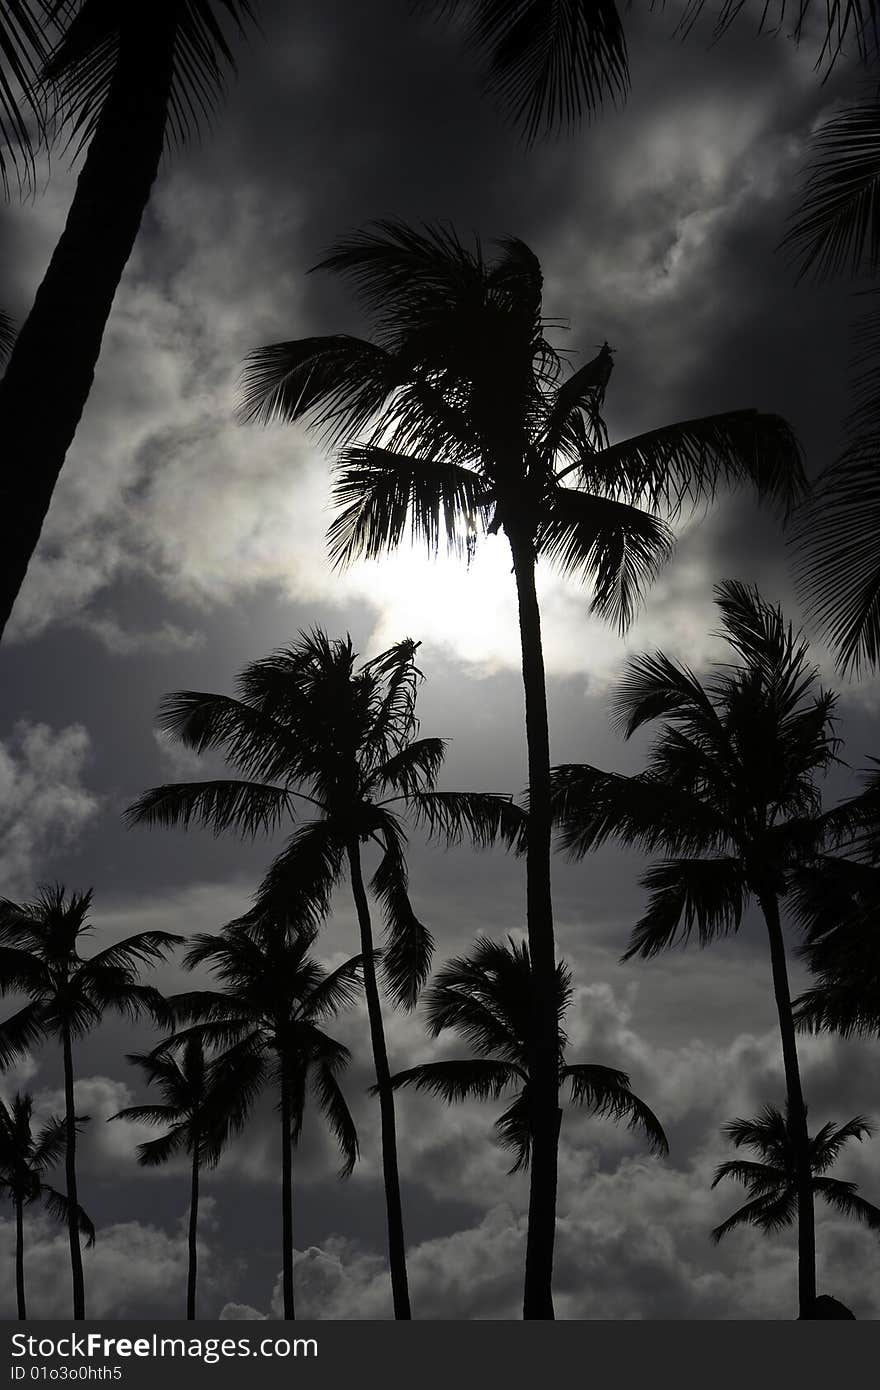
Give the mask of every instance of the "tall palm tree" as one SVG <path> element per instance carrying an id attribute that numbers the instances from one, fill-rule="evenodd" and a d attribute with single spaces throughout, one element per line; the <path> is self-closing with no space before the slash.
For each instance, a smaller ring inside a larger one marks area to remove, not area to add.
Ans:
<path id="1" fill-rule="evenodd" d="M 304 810 L 312 819 L 297 827 L 265 878 L 258 896 L 263 909 L 308 929 L 328 913 L 332 893 L 347 865 L 357 914 L 372 1048 L 378 1084 L 391 1275 L 396 1317 L 409 1317 L 409 1309 L 394 1109 L 361 845 L 376 845 L 382 856 L 370 885 L 384 912 L 388 936 L 383 962 L 386 985 L 396 1003 L 412 1008 L 431 965 L 432 937 L 413 912 L 408 893 L 405 831 L 396 807 L 407 809 L 431 831 L 451 840 L 466 833 L 485 842 L 504 832 L 513 839 L 525 820 L 507 797 L 435 791 L 446 744 L 439 738 L 417 738 L 416 695 L 421 674 L 415 664 L 415 643 L 405 641 L 358 667 L 350 638 L 334 642 L 318 629 L 246 668 L 238 676 L 238 698 L 193 691 L 177 691 L 162 702 L 159 719 L 162 728 L 198 754 L 219 748 L 243 779 L 166 785 L 149 790 L 127 811 L 129 823 L 188 827 L 193 822 L 244 835 L 271 833 Z"/>
<path id="2" fill-rule="evenodd" d="M 223 83 L 223 66 L 234 60 L 220 17 L 242 33 L 253 14 L 249 0 L 131 0 L 124 4 L 97 0 L 81 0 L 48 58 L 44 75 L 57 88 L 74 144 L 87 151 L 68 218 L 28 317 L 24 320 L 0 386 L 0 436 L 4 443 L 4 467 L 0 477 L 0 636 L 4 629 L 34 551 L 56 483 L 90 391 L 106 325 L 118 285 L 134 245 L 165 146 L 184 140 L 211 108 Z M 46 380 L 52 380 L 52 409 L 46 409 Z"/>
<path id="3" fill-rule="evenodd" d="M 796 1152 L 798 1142 L 788 1116 L 772 1105 L 766 1105 L 755 1119 L 735 1119 L 722 1128 L 737 1148 L 745 1146 L 758 1154 L 762 1161 L 732 1160 L 718 1166 L 712 1184 L 713 1188 L 727 1177 L 745 1185 L 749 1200 L 711 1232 L 716 1244 L 729 1232 L 743 1225 L 752 1225 L 766 1233 L 772 1233 L 793 1224 L 799 1207 L 799 1185 Z M 828 1123 L 809 1139 L 809 1158 L 813 1193 L 841 1214 L 863 1222 L 872 1230 L 880 1231 L 880 1209 L 857 1194 L 857 1184 L 825 1176 L 845 1145 L 851 1139 L 861 1140 L 873 1134 L 873 1128 L 864 1117 L 858 1116 L 841 1126 Z"/>
<path id="4" fill-rule="evenodd" d="M 155 1056 L 178 1043 L 208 1045 L 226 1050 L 216 1063 L 220 1105 L 224 1091 L 240 1125 L 257 1095 L 270 1084 L 277 1091 L 281 1125 L 284 1318 L 295 1317 L 293 1274 L 293 1152 L 301 1133 L 308 1085 L 331 1128 L 343 1158 L 340 1176 L 350 1175 L 359 1151 L 355 1126 L 337 1078 L 349 1059 L 348 1049 L 325 1033 L 321 1025 L 357 999 L 363 960 L 357 955 L 329 973 L 309 955 L 316 929 L 291 928 L 289 920 L 270 920 L 261 912 L 231 922 L 218 936 L 196 935 L 184 959 L 190 969 L 208 963 L 223 991 L 194 991 L 173 996 L 169 1002 L 178 1018 L 190 1021 L 157 1048 Z"/>
<path id="5" fill-rule="evenodd" d="M 400 1072 L 391 1079 L 395 1088 L 411 1086 L 437 1094 L 449 1104 L 471 1098 L 497 1100 L 513 1089 L 513 1099 L 495 1125 L 500 1144 L 514 1152 L 513 1172 L 526 1168 L 531 1158 L 533 1089 L 529 1037 L 533 983 L 528 944 L 509 937 L 506 944 L 479 937 L 470 956 L 452 958 L 438 973 L 434 985 L 425 993 L 426 1019 L 429 1034 L 436 1039 L 446 1028 L 458 1033 L 477 1053 L 477 1057 L 424 1063 Z M 570 1064 L 566 1060 L 567 1036 L 563 1025 L 571 998 L 571 974 L 562 961 L 556 967 L 557 1046 L 556 1059 L 560 1087 L 569 1084 L 571 1101 L 596 1115 L 628 1120 L 630 1129 L 641 1129 L 655 1153 L 668 1153 L 666 1136 L 654 1113 L 630 1090 L 626 1073 L 600 1064 Z"/>
<path id="6" fill-rule="evenodd" d="M 340 242 L 322 265 L 351 279 L 376 327 L 373 341 L 340 335 L 270 345 L 251 354 L 245 377 L 241 415 L 250 421 L 309 419 L 331 444 L 349 440 L 336 469 L 335 500 L 340 510 L 328 533 L 332 558 L 342 567 L 360 555 L 375 557 L 411 536 L 434 551 L 443 539 L 453 551 L 472 550 L 480 532 L 504 531 L 510 545 L 519 609 L 530 798 L 527 856 L 527 915 L 530 953 L 536 982 L 534 1031 L 535 1125 L 525 1299 L 526 1317 L 552 1317 L 552 1275 L 558 1112 L 555 1054 L 555 957 L 550 881 L 549 733 L 540 616 L 535 584 L 536 561 L 542 557 L 570 576 L 593 581 L 592 610 L 625 627 L 644 588 L 670 551 L 672 535 L 661 514 L 710 498 L 721 483 L 750 483 L 765 500 L 786 506 L 800 496 L 805 481 L 798 446 L 784 420 L 749 410 L 680 422 L 610 446 L 600 412 L 614 359 L 606 343 L 595 358 L 569 374 L 547 336 L 539 262 L 521 240 L 505 240 L 494 263 L 441 227 L 418 231 L 399 223 L 383 223 Z"/>
<path id="7" fill-rule="evenodd" d="M 222 1058 L 212 1062 L 206 1059 L 201 1037 L 192 1036 L 178 1054 L 130 1054 L 128 1060 L 143 1071 L 148 1082 L 158 1086 L 164 1103 L 130 1106 L 109 1117 L 166 1127 L 165 1134 L 138 1145 L 138 1163 L 146 1167 L 160 1166 L 182 1151 L 191 1158 L 191 1183 L 188 1234 L 187 1320 L 196 1319 L 197 1247 L 200 1174 L 203 1168 L 216 1167 L 229 1134 L 241 1128 L 245 1118 L 241 1095 L 230 1083 L 229 1069 L 224 1067 Z"/>
<path id="8" fill-rule="evenodd" d="M 707 682 L 661 652 L 632 659 L 613 701 L 624 738 L 657 719 L 663 721 L 644 772 L 633 777 L 610 774 L 590 766 L 568 765 L 554 770 L 554 803 L 564 845 L 578 858 L 610 838 L 667 856 L 649 869 L 642 880 L 651 891 L 648 909 L 635 928 L 625 958 L 653 956 L 696 931 L 701 946 L 738 930 L 750 898 L 757 900 L 768 931 L 774 997 L 778 1014 L 790 1120 L 798 1172 L 799 1288 L 801 1315 L 809 1318 L 815 1301 L 815 1240 L 807 1129 L 790 995 L 781 908 L 803 865 L 814 860 L 833 826 L 833 812 L 823 814 L 818 780 L 835 760 L 834 695 L 819 686 L 817 669 L 809 664 L 807 644 L 754 589 L 728 581 L 715 589 L 726 639 L 739 661 L 717 666 Z"/>
<path id="9" fill-rule="evenodd" d="M 23 1320 L 27 1318 L 24 1270 L 24 1208 L 42 1201 L 52 1216 L 66 1225 L 70 1216 L 67 1198 L 44 1180 L 45 1173 L 56 1165 L 64 1154 L 67 1131 L 67 1121 L 53 1117 L 34 1134 L 32 1126 L 33 1099 L 29 1094 L 17 1094 L 9 1107 L 0 1098 L 0 1189 L 14 1204 L 16 1223 L 16 1286 L 18 1319 Z M 82 1208 L 77 1207 L 76 1218 L 80 1232 L 85 1236 L 89 1245 L 94 1245 L 95 1233 L 92 1223 Z M 77 1117 L 78 1126 L 84 1122 L 83 1117 Z"/>
<path id="10" fill-rule="evenodd" d="M 164 931 L 138 933 L 85 958 L 78 952 L 93 930 L 88 923 L 92 892 L 67 896 L 62 884 L 42 888 L 34 901 L 20 904 L 0 898 L 0 993 L 14 992 L 27 996 L 29 1002 L 0 1025 L 0 1070 L 10 1066 L 47 1037 L 57 1038 L 62 1046 L 66 1134 L 65 1157 L 74 1318 L 85 1318 L 85 1304 L 77 1194 L 73 1042 L 96 1027 L 108 1010 L 133 1017 L 145 1011 L 160 1019 L 166 1017 L 162 997 L 154 988 L 138 983 L 139 968 L 159 961 L 180 938 Z"/>

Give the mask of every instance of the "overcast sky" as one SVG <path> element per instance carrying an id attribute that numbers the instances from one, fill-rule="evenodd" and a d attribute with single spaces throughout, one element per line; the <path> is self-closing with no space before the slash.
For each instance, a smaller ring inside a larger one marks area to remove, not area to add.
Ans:
<path id="1" fill-rule="evenodd" d="M 242 357 L 262 342 L 363 327 L 343 286 L 308 271 L 333 238 L 378 217 L 452 221 L 462 235 L 523 237 L 542 260 L 547 315 L 566 322 L 557 340 L 581 362 L 606 338 L 617 351 L 605 409 L 612 439 L 692 415 L 752 406 L 787 416 L 814 472 L 833 455 L 846 407 L 850 286 L 798 286 L 776 247 L 794 203 L 808 132 L 852 87 L 844 66 L 821 86 L 808 51 L 741 29 L 707 50 L 707 33 L 676 41 L 673 14 L 627 14 L 633 95 L 576 137 L 526 151 L 480 93 L 476 69 L 448 28 L 409 16 L 406 0 L 278 0 L 260 5 L 264 31 L 240 49 L 240 75 L 204 141 L 167 159 L 111 316 L 94 388 L 0 656 L 0 892 L 22 898 L 49 878 L 95 889 L 94 927 L 108 939 L 155 926 L 182 933 L 215 930 L 244 908 L 274 847 L 173 831 L 124 831 L 120 811 L 148 784 L 201 775 L 197 760 L 157 739 L 152 720 L 160 695 L 178 686 L 227 691 L 240 667 L 317 622 L 368 656 L 406 635 L 420 640 L 422 733 L 452 739 L 443 785 L 518 792 L 526 781 L 515 601 L 503 539 L 482 544 L 470 568 L 405 552 L 339 576 L 326 563 L 329 460 L 300 430 L 239 428 L 231 417 Z M 557 1316 L 579 1318 L 790 1318 L 797 1304 L 794 1235 L 735 1234 L 715 1248 L 708 1235 L 741 1194 L 708 1186 L 725 1150 L 718 1126 L 784 1096 L 766 943 L 755 921 L 732 943 L 619 965 L 642 902 L 639 856 L 607 850 L 581 865 L 555 864 L 557 939 L 577 984 L 569 1024 L 572 1058 L 622 1067 L 667 1128 L 672 1152 L 660 1161 L 614 1125 L 567 1113 L 563 1127 L 555 1288 Z M 682 524 L 679 548 L 625 642 L 587 615 L 584 593 L 541 572 L 553 759 L 636 769 L 640 749 L 622 746 L 608 725 L 608 691 L 628 652 L 657 645 L 702 667 L 715 655 L 712 584 L 726 577 L 754 582 L 798 618 L 780 529 L 745 498 L 722 496 L 709 515 Z M 492 1142 L 493 1106 L 455 1107 L 406 1093 L 397 1105 L 414 1316 L 514 1318 L 520 1310 L 527 1185 Z M 184 1298 L 187 1185 L 183 1168 L 138 1171 L 133 1151 L 143 1132 L 104 1118 L 145 1093 L 124 1056 L 149 1036 L 112 1022 L 77 1047 L 78 1109 L 93 1116 L 82 1144 L 80 1197 L 101 1229 L 85 1263 L 88 1310 L 94 1317 L 180 1316 Z M 360 1127 L 363 1158 L 347 1184 L 335 1182 L 336 1159 L 319 1125 L 308 1125 L 295 1167 L 298 1313 L 319 1317 L 390 1317 L 391 1305 L 365 1015 L 358 1009 L 337 1025 L 355 1056 L 344 1086 Z M 200 1306 L 204 1316 L 279 1316 L 280 1214 L 277 1120 L 268 1103 L 205 1184 Z M 499 855 L 427 849 L 415 835 L 410 862 L 414 904 L 438 940 L 438 963 L 479 935 L 523 931 L 523 867 Z M 75 176 L 59 154 L 37 199 L 0 209 L 0 306 L 24 316 L 66 216 Z M 878 1110 L 875 1048 L 807 1038 L 801 1046 L 811 1126 Z M 843 1298 L 860 1318 L 880 1316 L 877 1238 L 818 1211 L 819 1290 Z M 37 1317 L 68 1313 L 69 1279 L 64 1231 L 29 1215 L 29 1303 Z M 875 750 L 876 690 L 870 681 L 842 688 L 841 727 L 854 768 Z M 62 1106 L 59 1065 L 49 1048 L 0 1082 L 6 1095 L 25 1082 L 47 1112 Z M 387 1014 L 392 1068 L 437 1055 L 418 1017 Z M 319 946 L 328 962 L 355 950 L 354 910 L 342 890 Z M 838 1172 L 880 1202 L 880 1140 L 854 1148 Z M 0 1257 L 12 1259 L 13 1225 L 0 1220 Z M 171 990 L 190 978 L 172 965 L 156 975 Z M 0 1316 L 13 1316 L 11 1280 L 1 1280 Z"/>

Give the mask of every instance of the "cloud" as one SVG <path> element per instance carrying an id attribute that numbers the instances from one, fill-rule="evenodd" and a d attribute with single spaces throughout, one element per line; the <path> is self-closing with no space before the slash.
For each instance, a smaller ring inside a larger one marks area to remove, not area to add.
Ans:
<path id="1" fill-rule="evenodd" d="M 49 725 L 21 720 L 14 726 L 11 736 L 0 743 L 0 877 L 5 895 L 15 897 L 32 894 L 35 874 L 45 875 L 53 857 L 74 845 L 99 808 L 98 798 L 83 784 L 83 773 L 92 752 L 88 731 L 78 723 L 54 731 Z"/>

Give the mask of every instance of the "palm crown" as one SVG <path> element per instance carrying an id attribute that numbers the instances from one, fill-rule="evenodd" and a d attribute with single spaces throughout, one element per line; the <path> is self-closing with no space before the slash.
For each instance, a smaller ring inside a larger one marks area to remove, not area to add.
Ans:
<path id="1" fill-rule="evenodd" d="M 65 1119 L 53 1117 L 34 1132 L 32 1124 L 33 1104 L 31 1095 L 17 1094 L 9 1106 L 0 1099 L 0 1188 L 15 1204 L 29 1204 L 42 1201 L 55 1219 L 65 1224 L 69 1218 L 67 1197 L 44 1180 L 45 1174 L 63 1159 L 66 1143 L 67 1127 Z M 78 1208 L 78 1225 L 90 1246 L 95 1242 L 94 1226 L 82 1208 Z M 77 1124 L 82 1125 L 87 1117 L 77 1117 Z"/>
<path id="2" fill-rule="evenodd" d="M 459 1034 L 478 1055 L 473 1059 L 430 1062 L 397 1073 L 391 1084 L 431 1091 L 450 1103 L 471 1098 L 496 1100 L 513 1088 L 515 1097 L 495 1125 L 501 1144 L 514 1152 L 513 1172 L 529 1165 L 532 1138 L 531 1053 L 530 1039 L 533 981 L 528 945 L 510 938 L 506 944 L 480 937 L 470 956 L 453 958 L 443 967 L 425 996 L 426 1025 L 433 1038 L 448 1028 Z M 629 1077 L 622 1071 L 595 1064 L 569 1064 L 566 1059 L 567 1038 L 563 1023 L 571 998 L 571 976 L 566 964 L 559 962 L 556 969 L 556 992 L 559 1082 L 569 1084 L 571 1103 L 585 1106 L 596 1115 L 628 1120 L 630 1129 L 641 1128 L 652 1149 L 664 1154 L 668 1147 L 662 1127 L 650 1109 L 629 1088 Z"/>
<path id="3" fill-rule="evenodd" d="M 712 1187 L 727 1177 L 742 1182 L 750 1200 L 712 1231 L 712 1239 L 717 1242 L 736 1227 L 749 1224 L 769 1234 L 792 1224 L 797 1213 L 798 1196 L 795 1154 L 796 1143 L 788 1119 L 776 1108 L 768 1104 L 755 1119 L 737 1119 L 724 1126 L 724 1132 L 737 1148 L 745 1146 L 760 1155 L 762 1162 L 735 1160 L 723 1163 L 717 1168 Z M 809 1139 L 809 1160 L 813 1193 L 843 1215 L 859 1220 L 873 1230 L 880 1230 L 880 1209 L 858 1195 L 855 1183 L 825 1176 L 846 1143 L 853 1139 L 861 1140 L 873 1133 L 872 1127 L 861 1115 L 840 1126 L 829 1123 Z"/>
<path id="4" fill-rule="evenodd" d="M 444 539 L 453 550 L 472 546 L 479 529 L 505 531 L 566 571 L 593 579 L 595 611 L 626 623 L 641 590 L 670 551 L 671 533 L 654 511 L 709 497 L 720 482 L 751 482 L 763 496 L 786 507 L 800 495 L 804 480 L 798 446 L 784 420 L 746 410 L 682 422 L 609 447 L 600 410 L 613 364 L 607 343 L 594 359 L 570 373 L 550 341 L 542 307 L 542 276 L 538 260 L 521 240 L 505 240 L 494 263 L 486 260 L 479 244 L 469 250 L 446 228 L 415 229 L 389 221 L 340 241 L 321 266 L 351 278 L 376 329 L 373 341 L 342 335 L 274 344 L 251 354 L 243 383 L 242 417 L 254 421 L 310 419 L 330 442 L 349 442 L 338 463 L 335 499 L 340 511 L 329 532 L 331 556 L 344 565 L 360 554 L 375 556 L 411 535 L 434 549 Z"/>
<path id="5" fill-rule="evenodd" d="M 66 1029 L 72 1037 L 82 1036 L 99 1023 L 106 1009 L 132 1016 L 145 1011 L 159 1018 L 164 1017 L 164 1003 L 158 991 L 137 981 L 140 967 L 158 962 L 182 938 L 163 931 L 141 932 L 84 958 L 78 950 L 92 930 L 87 921 L 92 893 L 66 895 L 62 885 L 44 888 L 33 902 L 22 904 L 0 899 L 0 993 L 15 991 L 30 997 L 28 1003 L 0 1026 L 0 1066 L 9 1067 L 45 1035 L 61 1036 Z"/>
<path id="6" fill-rule="evenodd" d="M 633 659 L 614 699 L 620 727 L 627 738 L 648 722 L 664 720 L 643 773 L 633 778 L 608 774 L 588 766 L 569 765 L 554 769 L 555 806 L 565 846 L 578 857 L 611 837 L 667 855 L 647 872 L 644 881 L 651 890 L 650 907 L 635 929 L 628 955 L 650 956 L 697 929 L 701 944 L 739 928 L 749 895 L 785 894 L 796 870 L 816 853 L 834 823 L 834 812 L 822 813 L 818 780 L 834 760 L 837 741 L 833 733 L 834 695 L 819 686 L 817 669 L 809 664 L 806 643 L 756 591 L 729 581 L 716 589 L 726 639 L 740 660 L 736 666 L 720 666 L 705 684 L 688 668 L 659 652 Z"/>

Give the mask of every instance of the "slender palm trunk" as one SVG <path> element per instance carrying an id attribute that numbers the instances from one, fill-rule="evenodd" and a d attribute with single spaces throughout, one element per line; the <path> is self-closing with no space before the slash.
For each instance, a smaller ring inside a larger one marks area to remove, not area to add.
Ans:
<path id="1" fill-rule="evenodd" d="M 36 546 L 60 471 L 90 393 L 105 327 L 120 278 L 132 250 L 161 158 L 170 88 L 178 5 L 172 0 L 153 0 L 144 10 L 144 23 L 123 25 L 115 74 L 81 173 L 66 224 L 29 315 L 19 333 L 0 387 L 0 438 L 3 442 L 3 463 L 0 472 L 0 632 L 1 636 Z"/>
<path id="2" fill-rule="evenodd" d="M 24 1276 L 24 1246 L 23 1223 L 23 1202 L 21 1197 L 17 1196 L 15 1201 L 16 1223 L 16 1282 L 18 1317 L 21 1321 L 27 1318 L 26 1308 Z"/>
<path id="3" fill-rule="evenodd" d="M 406 1255 L 398 1164 L 394 1102 L 375 967 L 373 942 L 368 902 L 362 874 L 359 842 L 352 838 L 347 847 L 353 894 L 358 918 L 363 959 L 364 981 L 380 1111 L 383 1174 L 386 1198 L 389 1258 L 395 1319 L 411 1319 L 406 1262 Z"/>
<path id="4" fill-rule="evenodd" d="M 84 1282 L 78 1218 L 78 1202 L 76 1172 L 76 1126 L 72 1050 L 69 1026 L 65 1024 L 62 1031 L 66 1133 L 65 1163 L 66 1171 L 66 1191 L 68 1206 L 68 1234 L 71 1260 L 74 1320 L 83 1320 L 85 1316 Z"/>
<path id="5" fill-rule="evenodd" d="M 199 1138 L 197 1130 L 193 1137 L 193 1148 L 188 1240 L 188 1259 L 187 1306 L 187 1320 L 196 1320 L 197 1249 L 197 1239 L 200 1165 L 199 1160 Z"/>
<path id="6" fill-rule="evenodd" d="M 794 1145 L 798 1198 L 798 1270 L 799 1316 L 803 1319 L 813 1318 L 816 1295 L 816 1266 L 814 1200 L 806 1110 L 801 1083 L 783 937 L 777 896 L 768 893 L 759 899 L 768 929 L 774 990 L 780 1026 L 787 1094 L 789 1119 Z"/>
<path id="7" fill-rule="evenodd" d="M 553 1319 L 552 1280 L 555 1233 L 559 1128 L 561 1119 L 558 1091 L 558 1021 L 556 1007 L 556 965 L 551 894 L 551 827 L 549 731 L 540 616 L 535 585 L 535 559 L 531 541 L 509 536 L 518 596 L 528 755 L 529 811 L 527 862 L 527 926 L 533 985 L 530 1073 L 533 1095 L 531 1168 L 523 1314 L 526 1319 Z"/>
<path id="8" fill-rule="evenodd" d="M 281 1132 L 282 1154 L 282 1228 L 283 1250 L 283 1315 L 285 1320 L 295 1320 L 294 1287 L 294 1248 L 293 1223 L 292 1166 L 290 1082 L 287 1065 L 282 1055 L 281 1070 Z"/>

